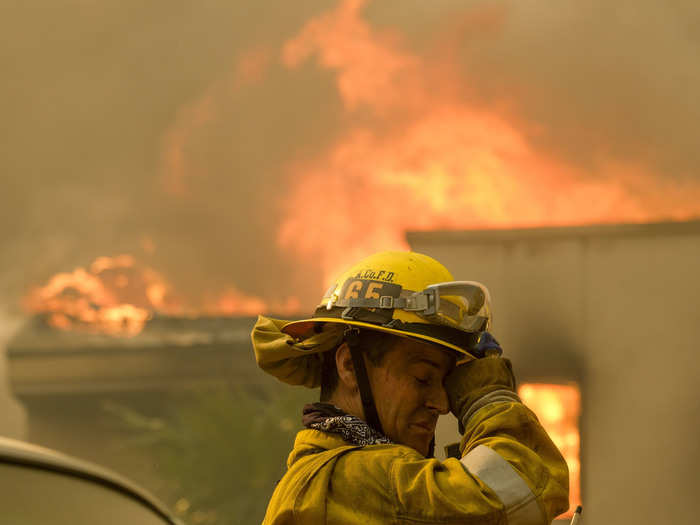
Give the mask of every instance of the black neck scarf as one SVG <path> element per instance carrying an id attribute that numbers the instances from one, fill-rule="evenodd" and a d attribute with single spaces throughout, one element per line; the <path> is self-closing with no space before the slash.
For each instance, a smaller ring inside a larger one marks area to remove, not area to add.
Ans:
<path id="1" fill-rule="evenodd" d="M 338 434 L 347 442 L 356 445 L 393 444 L 391 440 L 368 425 L 365 421 L 344 412 L 332 404 L 324 403 L 306 404 L 303 409 L 302 423 L 305 427 L 326 432 Z"/>

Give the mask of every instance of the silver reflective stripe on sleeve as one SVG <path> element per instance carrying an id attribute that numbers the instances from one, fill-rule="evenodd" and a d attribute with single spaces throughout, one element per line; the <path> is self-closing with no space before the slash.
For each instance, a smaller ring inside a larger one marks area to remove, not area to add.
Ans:
<path id="1" fill-rule="evenodd" d="M 479 445 L 462 458 L 461 462 L 469 472 L 484 482 L 499 498 L 504 505 L 509 525 L 539 525 L 544 523 L 545 519 L 537 503 L 534 495 L 523 479 L 511 465 L 497 453 L 485 445 Z"/>
<path id="2" fill-rule="evenodd" d="M 505 389 L 501 389 L 489 393 L 483 396 L 473 403 L 467 412 L 462 418 L 462 423 L 465 429 L 467 428 L 468 420 L 480 409 L 495 403 L 508 402 L 521 402 L 521 401 L 517 394 L 511 390 Z"/>

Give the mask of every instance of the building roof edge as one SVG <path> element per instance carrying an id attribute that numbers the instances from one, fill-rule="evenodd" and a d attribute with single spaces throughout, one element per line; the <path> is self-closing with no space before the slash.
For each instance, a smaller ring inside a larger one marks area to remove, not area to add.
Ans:
<path id="1" fill-rule="evenodd" d="M 597 237 L 626 237 L 684 235 L 700 234 L 700 220 L 648 223 L 602 224 L 579 226 L 557 226 L 505 229 L 445 230 L 419 231 L 410 231 L 406 233 L 406 239 L 412 247 L 414 243 L 423 244 L 478 242 L 506 242 L 530 240 L 542 240 L 567 239 Z"/>

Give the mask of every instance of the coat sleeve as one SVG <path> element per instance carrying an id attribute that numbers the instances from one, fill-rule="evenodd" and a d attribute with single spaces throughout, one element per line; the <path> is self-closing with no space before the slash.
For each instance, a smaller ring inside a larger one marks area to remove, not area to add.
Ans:
<path id="1" fill-rule="evenodd" d="M 527 525 L 549 524 L 557 515 L 568 509 L 568 471 L 565 461 L 533 413 L 513 396 L 492 395 L 491 402 L 484 404 L 469 417 L 461 443 L 462 459 L 450 458 L 443 462 L 425 458 L 403 446 L 401 457 L 395 458 L 390 468 L 391 485 L 397 501 L 398 518 L 408 523 L 421 522 Z"/>

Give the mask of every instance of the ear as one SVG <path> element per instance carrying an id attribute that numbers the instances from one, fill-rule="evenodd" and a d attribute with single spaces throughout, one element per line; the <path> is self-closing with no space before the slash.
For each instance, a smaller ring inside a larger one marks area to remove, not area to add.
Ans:
<path id="1" fill-rule="evenodd" d="M 354 391 L 358 389 L 357 382 L 354 370 L 350 349 L 347 343 L 342 343 L 336 352 L 336 366 L 340 382 L 349 390 Z"/>

